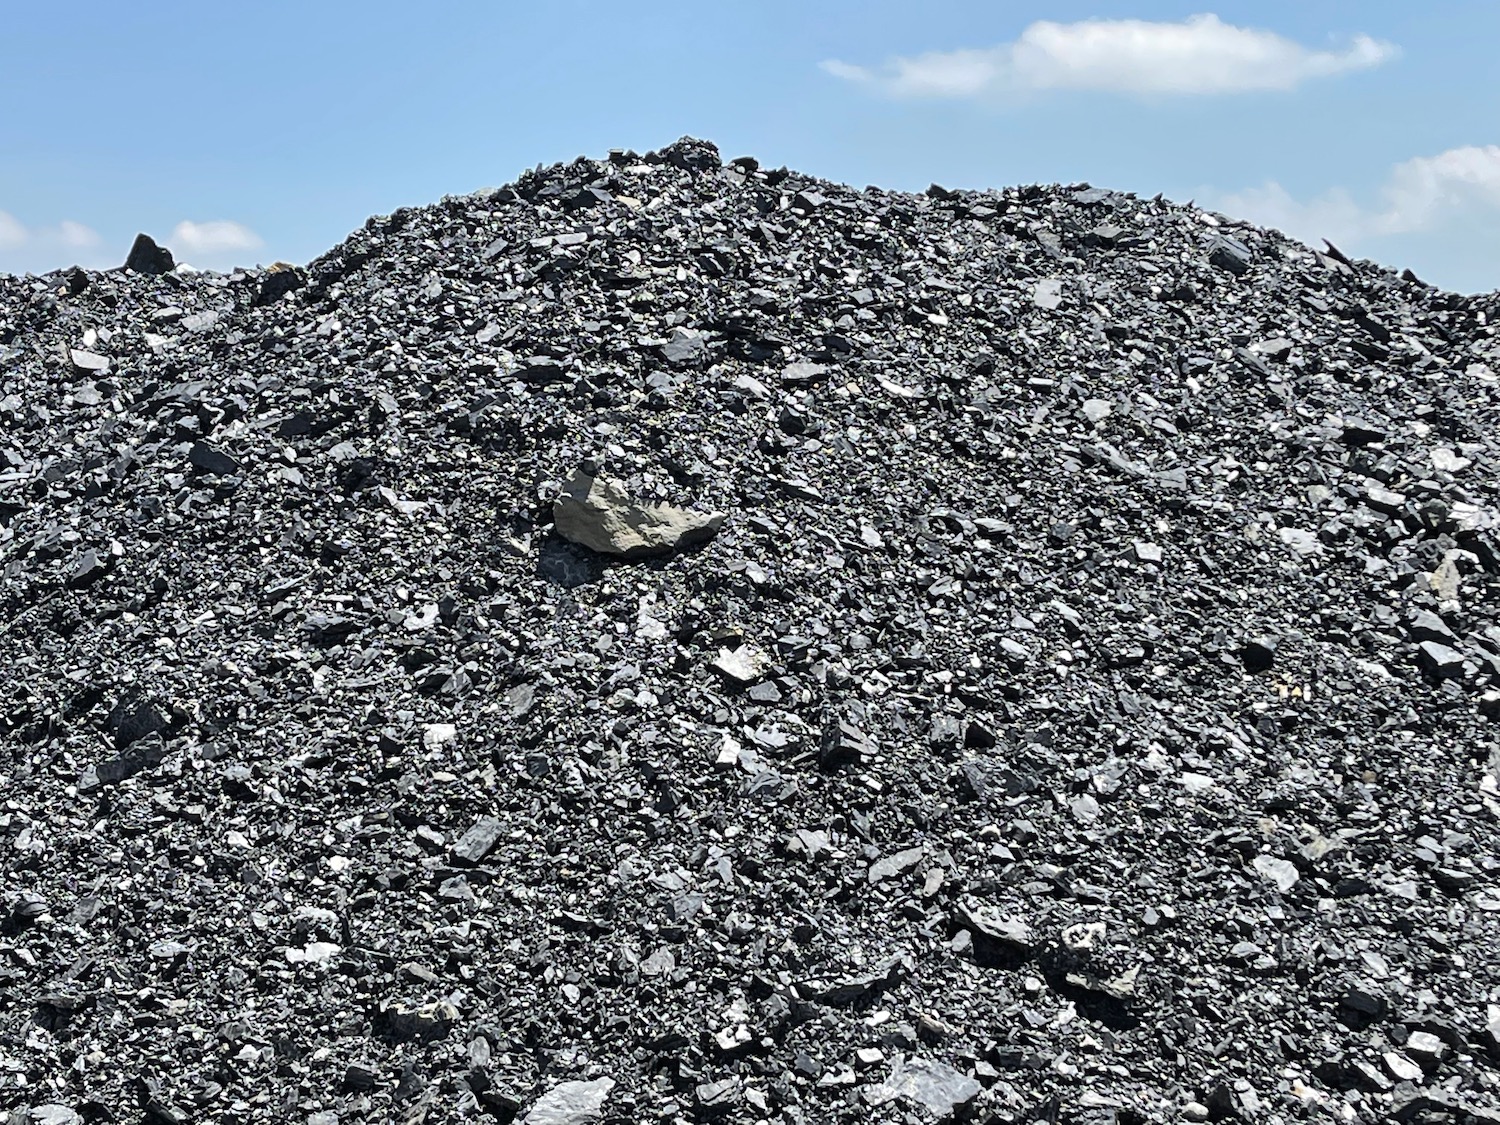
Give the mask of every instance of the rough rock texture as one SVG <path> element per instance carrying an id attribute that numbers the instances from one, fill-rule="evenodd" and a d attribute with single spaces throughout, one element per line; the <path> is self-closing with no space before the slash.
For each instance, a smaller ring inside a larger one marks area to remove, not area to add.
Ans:
<path id="1" fill-rule="evenodd" d="M 200 275 L 72 272 L 0 281 L 0 1120 L 302 1122 L 524 1120 L 566 1084 L 614 1081 L 597 1109 L 603 1122 L 922 1122 L 944 1113 L 982 1122 L 1495 1120 L 1500 1039 L 1500 749 L 1500 501 L 1494 297 L 1462 297 L 1197 210 L 1080 185 L 907 195 L 833 185 L 690 143 L 541 169 L 505 188 L 377 218 L 306 269 Z M 555 501 L 581 465 L 621 484 L 632 501 L 728 515 L 701 548 L 626 563 L 562 539 Z"/>
<path id="2" fill-rule="evenodd" d="M 554 502 L 552 514 L 555 530 L 565 540 L 605 554 L 628 558 L 638 558 L 669 553 L 705 542 L 715 535 L 725 520 L 722 514 L 706 514 L 664 504 L 634 504 L 620 483 L 578 471 L 566 482 Z"/>
<path id="3" fill-rule="evenodd" d="M 599 1119 L 602 1107 L 610 1091 L 617 1084 L 607 1077 L 590 1081 L 571 1081 L 562 1083 L 545 1093 L 525 1115 L 522 1125 L 586 1125 Z"/>
<path id="4" fill-rule="evenodd" d="M 150 236 L 141 233 L 136 236 L 123 268 L 139 273 L 156 275 L 170 273 L 175 267 L 175 260 L 170 250 L 157 244 Z"/>

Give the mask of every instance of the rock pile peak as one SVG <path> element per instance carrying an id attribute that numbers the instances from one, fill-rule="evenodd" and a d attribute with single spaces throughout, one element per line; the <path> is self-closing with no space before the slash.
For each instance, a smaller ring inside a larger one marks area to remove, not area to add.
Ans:
<path id="1" fill-rule="evenodd" d="M 141 266 L 0 281 L 0 996 L 0 1103 L 18 1121 L 153 1120 L 850 1121 L 1491 1120 L 1496 1112 L 1500 641 L 1496 298 L 1441 293 L 1416 278 L 1190 207 L 1079 184 L 911 194 L 833 184 L 686 139 L 664 150 L 539 168 L 508 186 L 376 217 L 308 266 L 191 274 Z"/>

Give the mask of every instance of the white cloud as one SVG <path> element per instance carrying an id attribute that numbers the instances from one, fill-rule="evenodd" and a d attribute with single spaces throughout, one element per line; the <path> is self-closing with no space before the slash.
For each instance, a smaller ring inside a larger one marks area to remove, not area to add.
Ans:
<path id="1" fill-rule="evenodd" d="M 1252 91 L 1291 90 L 1306 81 L 1375 67 L 1398 56 L 1397 47 L 1361 34 L 1339 50 L 1314 50 L 1272 32 L 1227 24 L 1212 14 L 1194 15 L 1179 23 L 1132 20 L 1088 20 L 1067 24 L 1045 21 L 1033 22 L 1014 41 L 987 48 L 934 52 L 891 59 L 877 69 L 835 60 L 824 61 L 821 68 L 835 77 L 872 87 L 897 98 L 971 98 L 1056 90 L 1093 91 L 1145 95 L 1225 94 Z"/>
<path id="2" fill-rule="evenodd" d="M 24 225 L 8 213 L 0 211 L 0 248 L 11 248 L 19 246 L 25 243 L 28 237 L 28 232 Z"/>
<path id="3" fill-rule="evenodd" d="M 1305 202 L 1297 199 L 1278 182 L 1269 181 L 1261 186 L 1227 194 L 1212 193 L 1198 201 L 1203 205 L 1233 217 L 1247 219 L 1259 225 L 1273 228 L 1316 246 L 1325 238 L 1341 245 L 1360 235 L 1366 229 L 1366 219 L 1362 208 L 1345 189 L 1335 188 Z"/>
<path id="4" fill-rule="evenodd" d="M 1209 197 L 1206 202 L 1224 214 L 1245 218 L 1312 243 L 1325 239 L 1352 244 L 1371 237 L 1423 233 L 1439 228 L 1452 220 L 1479 212 L 1490 213 L 1492 223 L 1500 217 L 1500 145 L 1456 147 L 1433 156 L 1416 157 L 1392 167 L 1379 191 L 1379 202 L 1370 206 L 1361 205 L 1345 188 L 1335 188 L 1306 201 L 1300 201 L 1275 180 L 1245 191 Z"/>
<path id="5" fill-rule="evenodd" d="M 99 234 L 91 228 L 72 220 L 63 220 L 59 225 L 57 231 L 59 239 L 63 245 L 71 248 L 82 249 L 97 247 L 101 241 Z"/>
<path id="6" fill-rule="evenodd" d="M 1378 219 L 1384 233 L 1398 233 L 1427 229 L 1452 210 L 1477 205 L 1487 208 L 1500 208 L 1500 145 L 1456 147 L 1432 157 L 1420 157 L 1396 165 L 1384 190 L 1386 205 Z"/>
<path id="7" fill-rule="evenodd" d="M 184 220 L 173 229 L 167 243 L 179 259 L 192 256 L 213 257 L 255 250 L 263 246 L 263 241 L 256 233 L 240 223 L 227 220 L 206 221 L 201 223 Z"/>
<path id="8" fill-rule="evenodd" d="M 93 267 L 103 264 L 91 256 L 86 259 L 82 252 L 98 249 L 102 240 L 96 231 L 73 220 L 62 220 L 55 226 L 29 227 L 11 214 L 0 210 L 0 271 L 21 273 L 27 270 L 48 270 L 74 264 L 83 264 Z"/>

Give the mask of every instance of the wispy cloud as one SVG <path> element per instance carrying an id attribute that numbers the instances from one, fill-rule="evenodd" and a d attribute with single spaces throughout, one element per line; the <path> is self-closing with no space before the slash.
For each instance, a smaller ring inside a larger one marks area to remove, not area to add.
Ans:
<path id="1" fill-rule="evenodd" d="M 989 47 L 895 57 L 874 68 L 831 59 L 820 64 L 826 73 L 898 98 L 970 98 L 1001 97 L 1048 91 L 1088 91 L 1144 95 L 1211 95 L 1294 89 L 1306 81 L 1372 68 L 1398 57 L 1397 47 L 1361 34 L 1337 49 L 1315 50 L 1270 31 L 1234 26 L 1208 13 L 1177 22 L 1130 20 L 1088 20 L 1066 24 L 1040 20 L 1028 26 L 1016 40 Z"/>
<path id="2" fill-rule="evenodd" d="M 51 261 L 53 265 L 45 268 L 54 268 L 58 265 L 75 263 L 91 265 L 101 264 L 91 258 L 85 262 L 80 260 L 80 255 L 97 250 L 102 241 L 97 231 L 73 220 L 63 220 L 54 226 L 29 226 L 8 212 L 0 211 L 0 271 L 15 272 L 36 268 L 38 263 Z"/>
<path id="3" fill-rule="evenodd" d="M 62 220 L 57 229 L 58 238 L 64 246 L 77 249 L 90 249 L 98 246 L 101 241 L 99 234 L 91 228 L 72 220 Z"/>
<path id="4" fill-rule="evenodd" d="M 1457 147 L 1432 156 L 1417 157 L 1391 167 L 1372 206 L 1361 204 L 1346 188 L 1335 188 L 1309 199 L 1299 200 L 1275 180 L 1245 191 L 1207 197 L 1204 201 L 1221 212 L 1276 228 L 1307 242 L 1325 239 L 1353 245 L 1363 238 L 1422 233 L 1482 211 L 1494 222 L 1500 215 L 1500 145 Z"/>
<path id="5" fill-rule="evenodd" d="M 264 246 L 263 240 L 251 229 L 237 222 L 226 220 L 199 222 L 184 220 L 176 225 L 169 236 L 168 245 L 179 259 L 194 257 L 215 258 L 254 250 Z"/>
<path id="6" fill-rule="evenodd" d="M 29 233 L 24 225 L 13 216 L 6 212 L 0 211 L 0 249 L 10 249 L 24 244 L 27 240 Z"/>

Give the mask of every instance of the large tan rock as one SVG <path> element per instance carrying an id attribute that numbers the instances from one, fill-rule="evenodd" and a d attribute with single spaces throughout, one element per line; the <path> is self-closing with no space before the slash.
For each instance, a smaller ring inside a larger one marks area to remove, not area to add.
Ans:
<path id="1" fill-rule="evenodd" d="M 701 512 L 660 504 L 635 504 L 617 482 L 578 471 L 568 481 L 552 507 L 556 532 L 566 540 L 605 554 L 628 559 L 660 555 L 707 541 L 715 535 L 726 519 L 723 514 Z"/>

